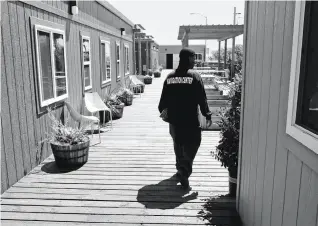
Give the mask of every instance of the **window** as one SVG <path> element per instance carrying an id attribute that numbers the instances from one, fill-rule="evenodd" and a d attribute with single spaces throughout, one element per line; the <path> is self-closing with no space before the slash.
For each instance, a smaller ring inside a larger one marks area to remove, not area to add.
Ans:
<path id="1" fill-rule="evenodd" d="M 116 43 L 116 79 L 118 80 L 120 77 L 120 45 L 117 41 Z"/>
<path id="2" fill-rule="evenodd" d="M 202 60 L 202 54 L 195 54 L 195 60 Z"/>
<path id="3" fill-rule="evenodd" d="M 318 23 L 318 2 L 307 2 L 296 2 L 293 44 L 293 51 L 291 67 L 291 77 L 289 91 L 288 113 L 287 120 L 286 132 L 290 135 L 309 148 L 318 154 L 318 79 L 317 75 L 318 67 L 318 43 L 317 45 L 318 35 L 317 29 Z"/>
<path id="4" fill-rule="evenodd" d="M 55 29 L 50 27 L 39 25 L 35 25 L 35 33 L 37 64 L 38 79 L 39 83 L 40 105 L 42 107 L 47 106 L 51 104 L 67 98 L 68 94 L 66 62 L 65 41 L 65 35 L 64 30 Z"/>
<path id="5" fill-rule="evenodd" d="M 128 45 L 125 45 L 124 50 L 125 66 L 124 64 L 125 71 L 125 75 L 128 75 L 130 72 L 129 57 L 129 49 Z"/>
<path id="6" fill-rule="evenodd" d="M 82 36 L 82 48 L 83 60 L 83 64 L 84 82 L 85 90 L 91 89 L 92 87 L 91 67 L 90 44 L 90 38 L 87 36 Z"/>
<path id="7" fill-rule="evenodd" d="M 104 84 L 110 81 L 111 81 L 111 56 L 110 43 L 111 42 L 102 40 L 101 43 L 101 76 L 102 84 Z"/>

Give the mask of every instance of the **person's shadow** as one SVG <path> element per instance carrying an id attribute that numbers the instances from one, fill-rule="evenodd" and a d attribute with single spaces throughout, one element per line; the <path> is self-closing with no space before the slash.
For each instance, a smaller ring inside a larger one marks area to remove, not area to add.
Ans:
<path id="1" fill-rule="evenodd" d="M 162 181 L 157 184 L 147 185 L 138 190 L 137 201 L 142 204 L 149 209 L 173 209 L 179 206 L 184 203 L 197 198 L 198 194 L 197 192 L 191 192 L 183 190 L 176 180 L 175 175 L 169 178 Z"/>

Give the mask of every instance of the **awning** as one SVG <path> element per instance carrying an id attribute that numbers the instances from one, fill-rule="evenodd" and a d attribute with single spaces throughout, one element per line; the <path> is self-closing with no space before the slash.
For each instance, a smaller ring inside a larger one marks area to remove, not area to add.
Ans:
<path id="1" fill-rule="evenodd" d="M 238 36 L 244 33 L 244 25 L 183 25 L 179 27 L 179 29 L 178 40 L 182 40 L 185 34 L 187 33 L 188 35 L 188 40 L 202 40 L 217 39 L 218 41 L 222 41 L 228 39 Z"/>

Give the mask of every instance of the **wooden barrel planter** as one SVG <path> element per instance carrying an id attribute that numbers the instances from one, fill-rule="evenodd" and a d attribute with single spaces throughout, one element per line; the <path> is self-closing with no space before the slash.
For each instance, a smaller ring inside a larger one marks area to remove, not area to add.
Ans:
<path id="1" fill-rule="evenodd" d="M 125 106 L 129 106 L 132 105 L 133 101 L 133 95 L 127 95 L 119 97 L 118 98 L 121 102 L 125 104 Z"/>
<path id="2" fill-rule="evenodd" d="M 152 84 L 152 77 L 148 76 L 145 76 L 144 79 L 144 83 L 147 84 Z"/>
<path id="3" fill-rule="evenodd" d="M 227 170 L 229 171 L 229 196 L 234 197 L 236 196 L 237 184 L 237 168 L 233 168 L 235 169 L 231 169 Z"/>
<path id="4" fill-rule="evenodd" d="M 125 104 L 123 103 L 119 105 L 113 105 L 112 107 L 116 108 L 114 109 L 116 110 L 112 112 L 112 115 L 113 119 L 117 119 L 122 118 Z"/>
<path id="5" fill-rule="evenodd" d="M 126 106 L 128 106 L 132 105 L 133 101 L 133 95 L 127 95 L 124 102 Z"/>
<path id="6" fill-rule="evenodd" d="M 155 72 L 154 73 L 154 77 L 157 78 L 161 77 L 161 72 L 157 71 Z"/>
<path id="7" fill-rule="evenodd" d="M 90 140 L 88 138 L 88 141 L 74 145 L 62 145 L 51 143 L 50 142 L 51 147 L 55 160 L 56 163 L 58 167 L 67 168 L 77 167 L 83 165 L 88 161 L 89 149 Z"/>
<path id="8" fill-rule="evenodd" d="M 144 85 L 139 85 L 134 87 L 133 88 L 133 92 L 136 94 L 140 93 L 144 93 Z"/>

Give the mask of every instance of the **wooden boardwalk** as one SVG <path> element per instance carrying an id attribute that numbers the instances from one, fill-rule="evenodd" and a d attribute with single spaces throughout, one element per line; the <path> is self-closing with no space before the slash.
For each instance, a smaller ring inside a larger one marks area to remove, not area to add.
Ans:
<path id="1" fill-rule="evenodd" d="M 172 141 L 169 134 L 168 125 L 159 118 L 157 107 L 165 74 L 165 70 L 162 77 L 154 79 L 153 84 L 147 85 L 141 97 L 136 97 L 132 106 L 125 107 L 123 118 L 113 122 L 113 131 L 106 128 L 102 135 L 102 143 L 90 148 L 88 163 L 77 170 L 69 172 L 60 172 L 55 165 L 53 156 L 51 156 L 3 194 L 1 200 L 1 225 L 117 225 L 121 226 L 128 225 L 162 225 L 204 225 L 209 222 L 200 217 L 207 198 L 218 195 L 225 195 L 228 191 L 228 173 L 210 154 L 219 141 L 219 131 L 209 131 L 203 132 L 202 143 L 194 163 L 193 173 L 190 179 L 190 183 L 194 190 L 185 195 L 171 177 L 175 172 L 175 161 Z M 211 202 L 216 204 L 214 210 L 210 212 L 213 225 L 231 225 L 231 216 L 234 216 L 235 200 L 227 199 L 216 199 Z M 199 192 L 197 197 L 193 191 Z"/>

